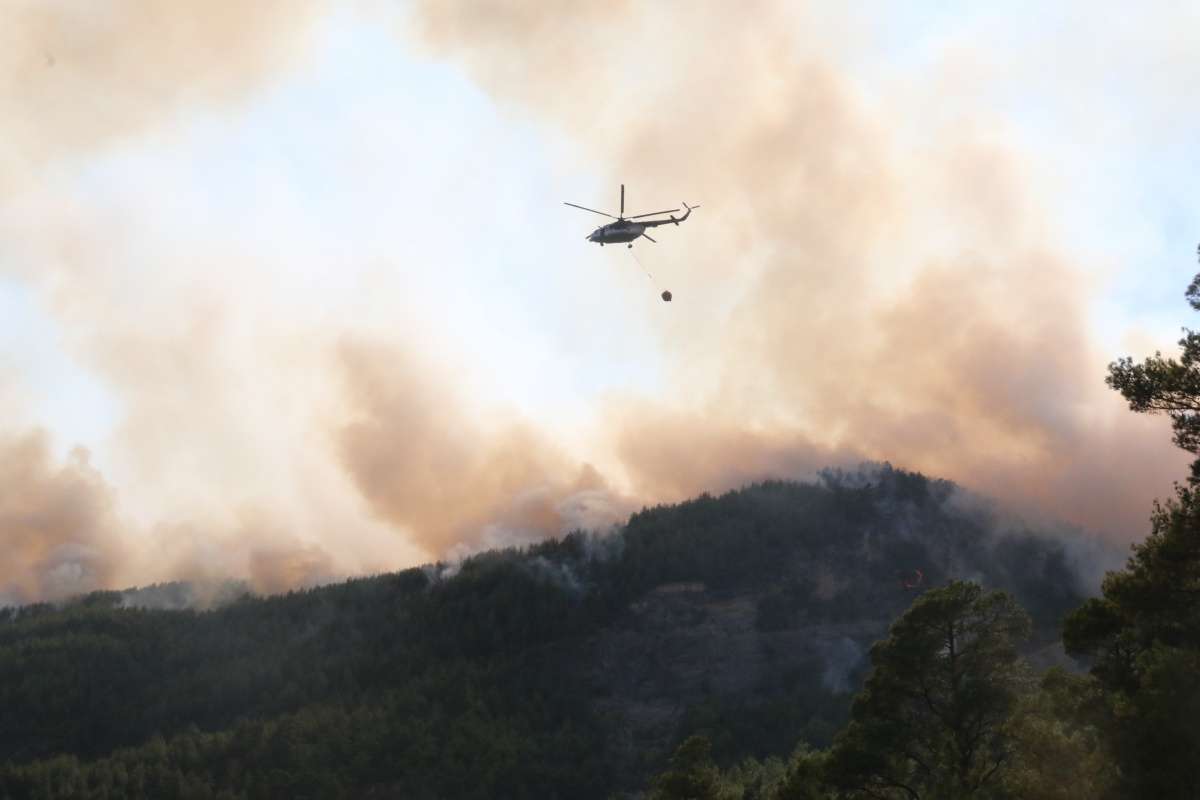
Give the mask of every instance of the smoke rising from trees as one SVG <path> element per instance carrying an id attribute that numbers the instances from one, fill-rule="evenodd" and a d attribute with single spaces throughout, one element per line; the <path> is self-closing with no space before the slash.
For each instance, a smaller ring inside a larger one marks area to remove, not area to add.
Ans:
<path id="1" fill-rule="evenodd" d="M 575 441 L 476 392 L 469 373 L 394 307 L 382 308 L 370 284 L 315 309 L 280 288 L 322 255 L 268 257 L 220 239 L 193 249 L 150 235 L 118 207 L 101 215 L 38 184 L 52 171 L 204 113 L 238 109 L 305 57 L 306 43 L 332 3 L 116 3 L 102 13 L 67 4 L 19 2 L 0 13 L 0 114 L 8 124 L 0 152 L 0 197 L 20 201 L 0 225 L 9 253 L 0 274 L 30 288 L 62 329 L 65 346 L 113 391 L 122 412 L 110 446 L 119 478 L 101 476 L 85 459 L 56 464 L 47 442 L 23 426 L 6 428 L 14 464 L 27 463 L 46 524 L 0 526 L 0 542 L 21 554 L 0 589 L 21 600 L 151 580 L 243 578 L 262 590 L 284 588 L 616 522 L 643 503 L 672 501 L 770 476 L 803 477 L 827 465 L 879 459 L 953 479 L 1024 511 L 1060 516 L 1124 538 L 1142 531 L 1150 498 L 1165 492 L 1183 462 L 1157 432 L 1161 421 L 1133 418 L 1102 384 L 1106 353 L 1091 340 L 1085 305 L 1097 285 L 1063 239 L 1027 155 L 1005 139 L 1002 125 L 955 88 L 950 68 L 931 68 L 927 86 L 865 86 L 841 53 L 842 25 L 782 2 L 692 5 L 684 15 L 664 6 L 600 3 L 417 2 L 403 42 L 464 70 L 499 103 L 570 142 L 578 162 L 634 187 L 647 202 L 703 201 L 704 208 L 657 251 L 678 299 L 648 323 L 667 372 L 660 393 L 597 398 Z M 300 241 L 291 229 L 262 232 L 271 243 Z M 0 383 L 0 403 L 21 402 Z"/>

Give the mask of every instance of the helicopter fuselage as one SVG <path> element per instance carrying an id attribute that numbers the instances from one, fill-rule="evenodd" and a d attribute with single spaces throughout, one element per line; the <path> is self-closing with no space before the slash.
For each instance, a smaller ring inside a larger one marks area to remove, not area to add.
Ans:
<path id="1" fill-rule="evenodd" d="M 567 202 L 563 204 L 576 208 L 609 217 L 615 220 L 596 229 L 585 238 L 589 241 L 602 245 L 606 244 L 627 243 L 630 248 L 634 240 L 643 237 L 652 242 L 657 241 L 644 232 L 649 228 L 670 224 L 678 225 L 689 217 L 692 210 L 698 206 L 681 205 L 688 210 L 683 216 L 676 218 L 673 214 L 680 209 L 676 208 L 636 215 L 630 218 L 624 217 L 624 184 L 621 188 L 620 217 L 609 213 Z M 669 215 L 664 219 L 644 219 L 648 217 L 655 217 L 664 214 Z"/>
<path id="2" fill-rule="evenodd" d="M 647 226 L 643 224 L 626 220 L 622 220 L 599 227 L 587 237 L 588 241 L 604 244 L 631 242 L 643 235 Z"/>

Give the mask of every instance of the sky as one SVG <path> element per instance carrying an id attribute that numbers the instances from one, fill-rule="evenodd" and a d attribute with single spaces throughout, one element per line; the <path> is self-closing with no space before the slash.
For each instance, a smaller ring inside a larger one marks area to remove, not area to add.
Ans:
<path id="1" fill-rule="evenodd" d="M 397 568 L 621 521 L 634 509 L 768 477 L 807 478 L 819 468 L 879 460 L 954 480 L 1029 520 L 1059 520 L 1121 543 L 1144 536 L 1150 507 L 1185 471 L 1164 419 L 1134 417 L 1102 382 L 1108 361 L 1170 349 L 1190 314 L 1181 294 L 1196 269 L 1199 108 L 1188 100 L 1200 74 L 1188 40 L 1200 16 L 1193 5 L 924 3 L 693 3 L 266 0 L 251 7 L 222 0 L 13 0 L 0 16 L 0 422 L 0 605 L 165 580 L 242 578 L 264 592 Z M 615 211 L 622 182 L 631 213 L 702 203 L 690 220 L 628 250 L 583 241 L 602 220 L 561 202 Z"/>

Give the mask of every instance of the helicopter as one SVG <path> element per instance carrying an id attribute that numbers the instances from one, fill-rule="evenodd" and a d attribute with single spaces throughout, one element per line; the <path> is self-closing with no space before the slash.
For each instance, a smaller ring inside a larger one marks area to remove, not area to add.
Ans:
<path id="1" fill-rule="evenodd" d="M 624 217 L 624 185 L 621 183 L 620 206 L 620 216 L 615 216 L 611 214 L 564 201 L 565 205 L 610 217 L 617 221 L 599 227 L 586 237 L 586 240 L 598 243 L 602 246 L 607 243 L 627 243 L 627 247 L 632 248 L 632 242 L 639 238 L 645 238 L 657 244 L 657 241 L 644 232 L 648 228 L 671 223 L 676 225 L 687 219 L 691 212 L 700 206 L 690 206 L 685 202 L 681 204 L 688 211 L 678 219 L 672 216 L 679 208 Z M 635 221 L 661 214 L 672 215 L 666 219 Z"/>

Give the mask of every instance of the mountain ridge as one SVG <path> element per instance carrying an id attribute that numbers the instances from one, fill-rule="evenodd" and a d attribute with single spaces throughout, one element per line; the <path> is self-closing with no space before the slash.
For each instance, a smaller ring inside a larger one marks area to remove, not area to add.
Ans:
<path id="1" fill-rule="evenodd" d="M 1029 654 L 1045 663 L 1069 663 L 1058 645 L 1060 618 L 1097 589 L 1061 535 L 1014 525 L 952 484 L 883 465 L 868 471 L 826 471 L 813 483 L 766 481 L 723 494 L 643 509 L 609 535 L 580 532 L 526 547 L 481 553 L 454 565 L 434 565 L 263 598 L 245 595 L 210 611 L 131 609 L 123 592 L 96 592 L 66 606 L 0 611 L 0 688 L 0 704 L 11 711 L 0 724 L 0 760 L 10 793 L 22 780 L 64 754 L 86 773 L 125 758 L 162 761 L 199 790 L 247 790 L 251 778 L 291 792 L 269 776 L 304 774 L 303 761 L 324 765 L 329 797 L 346 790 L 387 792 L 403 778 L 409 796 L 603 796 L 640 787 L 682 737 L 700 730 L 711 736 L 718 759 L 786 753 L 799 739 L 822 746 L 845 720 L 851 695 L 864 678 L 867 648 L 914 599 L 902 576 L 920 568 L 926 587 L 964 576 L 1013 593 L 1035 620 Z M 330 761 L 350 757 L 321 738 L 321 719 L 365 730 L 357 746 L 379 763 L 347 767 Z M 451 766 L 465 758 L 495 767 L 475 785 L 464 783 Z M 213 752 L 208 766 L 172 756 L 175 750 Z M 244 765 L 239 776 L 227 774 L 230 760 Z"/>

